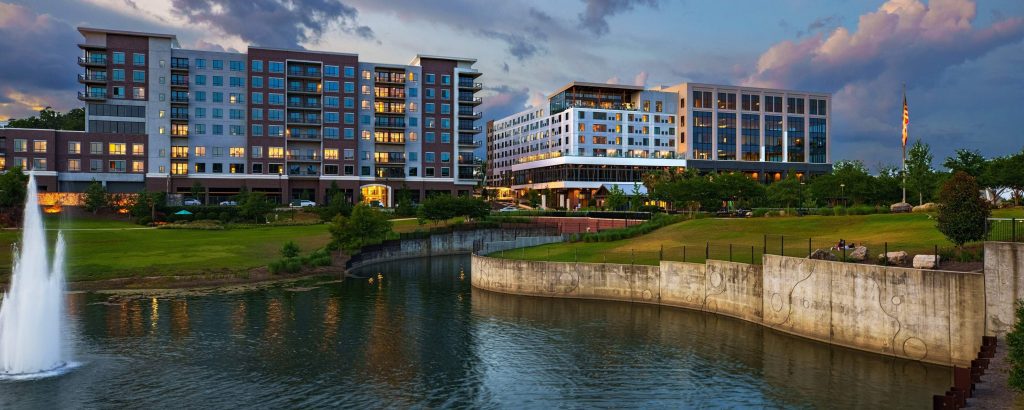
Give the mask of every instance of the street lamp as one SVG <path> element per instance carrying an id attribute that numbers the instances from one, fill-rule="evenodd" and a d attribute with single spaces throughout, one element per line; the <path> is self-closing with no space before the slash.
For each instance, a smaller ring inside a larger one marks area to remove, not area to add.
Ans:
<path id="1" fill-rule="evenodd" d="M 841 195 L 843 202 L 843 206 L 845 207 L 847 203 L 845 196 L 845 183 L 841 183 L 840 185 L 841 189 Z"/>
<path id="2" fill-rule="evenodd" d="M 283 165 L 279 167 L 279 184 L 280 202 L 282 205 L 285 204 L 285 194 L 283 188 Z"/>

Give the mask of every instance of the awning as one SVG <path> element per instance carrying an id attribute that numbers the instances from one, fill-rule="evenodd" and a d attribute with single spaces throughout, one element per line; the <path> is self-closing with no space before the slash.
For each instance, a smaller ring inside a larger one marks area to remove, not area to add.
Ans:
<path id="1" fill-rule="evenodd" d="M 190 211 L 186 210 L 183 209 L 175 213 L 175 215 L 192 215 L 192 213 Z"/>

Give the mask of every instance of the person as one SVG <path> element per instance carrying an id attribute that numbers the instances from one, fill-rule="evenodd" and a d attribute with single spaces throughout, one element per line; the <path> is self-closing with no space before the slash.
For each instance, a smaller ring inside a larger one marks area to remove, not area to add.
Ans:
<path id="1" fill-rule="evenodd" d="M 846 246 L 846 242 L 844 239 L 840 239 L 839 241 L 833 249 L 837 250 L 841 250 L 845 248 Z"/>

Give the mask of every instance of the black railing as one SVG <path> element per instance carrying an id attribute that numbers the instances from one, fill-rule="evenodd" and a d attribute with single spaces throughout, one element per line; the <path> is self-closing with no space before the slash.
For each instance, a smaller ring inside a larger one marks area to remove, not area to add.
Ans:
<path id="1" fill-rule="evenodd" d="M 1024 218 L 993 218 L 988 220 L 986 227 L 986 239 L 990 241 L 1007 242 L 1024 242 Z"/>

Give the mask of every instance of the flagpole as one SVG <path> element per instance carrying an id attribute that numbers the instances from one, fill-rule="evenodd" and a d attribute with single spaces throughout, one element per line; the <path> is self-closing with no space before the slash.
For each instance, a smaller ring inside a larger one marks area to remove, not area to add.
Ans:
<path id="1" fill-rule="evenodd" d="M 906 112 L 907 108 L 906 103 L 906 91 L 905 84 L 903 84 L 903 103 L 904 115 L 902 120 L 903 126 L 902 151 L 903 180 L 902 183 L 902 203 L 907 203 L 906 198 L 906 177 L 907 173 L 906 158 L 906 135 L 907 137 L 906 128 L 907 128 L 906 121 Z"/>

